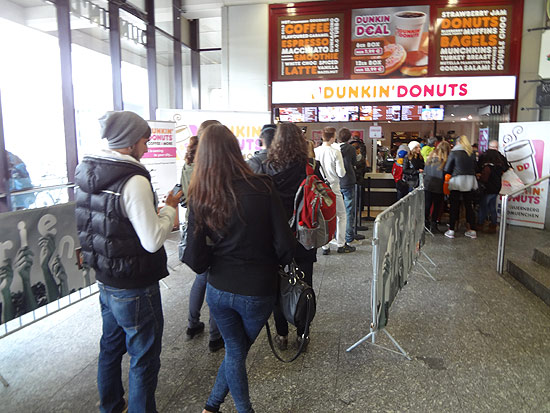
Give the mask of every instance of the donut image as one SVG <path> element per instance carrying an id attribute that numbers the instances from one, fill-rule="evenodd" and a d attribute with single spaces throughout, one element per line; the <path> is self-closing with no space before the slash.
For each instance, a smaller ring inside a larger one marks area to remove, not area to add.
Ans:
<path id="1" fill-rule="evenodd" d="M 403 75 L 410 76 L 418 77 L 419 76 L 426 76 L 428 72 L 427 65 L 423 65 L 425 66 L 403 66 L 399 69 Z"/>
<path id="2" fill-rule="evenodd" d="M 385 72 L 381 75 L 387 75 L 394 72 L 402 66 L 406 59 L 407 55 L 406 51 L 401 45 L 397 44 L 388 44 L 384 46 L 384 54 L 380 57 L 385 58 Z"/>

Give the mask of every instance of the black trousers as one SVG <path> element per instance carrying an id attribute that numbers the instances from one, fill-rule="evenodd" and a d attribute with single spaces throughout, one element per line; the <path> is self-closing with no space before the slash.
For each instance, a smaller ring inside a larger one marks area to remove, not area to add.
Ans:
<path id="1" fill-rule="evenodd" d="M 475 224 L 475 216 L 473 208 L 473 192 L 450 191 L 450 219 L 449 224 L 451 230 L 455 230 L 457 220 L 458 222 L 461 199 L 463 203 L 466 211 L 466 220 L 469 225 L 471 230 Z"/>
<path id="2" fill-rule="evenodd" d="M 432 222 L 436 222 L 437 220 L 440 208 L 443 201 L 444 195 L 443 193 L 438 193 L 427 191 L 425 189 L 425 224 L 428 225 Z M 430 213 L 431 209 L 432 210 L 431 215 Z M 433 210 L 431 208 L 433 205 Z"/>

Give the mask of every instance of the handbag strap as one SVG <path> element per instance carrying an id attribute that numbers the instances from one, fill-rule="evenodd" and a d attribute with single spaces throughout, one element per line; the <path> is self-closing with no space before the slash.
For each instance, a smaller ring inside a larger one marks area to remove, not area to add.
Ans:
<path id="1" fill-rule="evenodd" d="M 292 362 L 297 359 L 302 352 L 305 346 L 306 338 L 309 334 L 310 320 L 310 311 L 312 299 L 311 295 L 307 294 L 307 302 L 306 323 L 302 337 L 303 338 L 297 351 L 295 355 L 289 359 L 284 359 L 279 355 L 275 349 L 272 338 L 269 322 L 267 320 L 265 326 L 269 345 L 275 357 L 280 361 L 286 363 Z"/>

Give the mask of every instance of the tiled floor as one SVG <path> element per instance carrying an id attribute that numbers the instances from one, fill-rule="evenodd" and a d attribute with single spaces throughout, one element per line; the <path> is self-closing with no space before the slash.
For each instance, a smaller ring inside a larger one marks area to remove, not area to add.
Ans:
<path id="1" fill-rule="evenodd" d="M 460 235 L 452 241 L 440 235 L 429 239 L 424 251 L 438 264 L 432 272 L 437 282 L 415 271 L 391 309 L 388 330 L 413 359 L 409 362 L 402 356 L 365 343 L 348 353 L 347 348 L 368 333 L 370 318 L 371 246 L 369 238 L 352 254 L 319 255 L 313 276 L 318 305 L 308 352 L 292 364 L 282 364 L 272 356 L 263 331 L 252 348 L 248 360 L 251 397 L 257 412 L 385 412 L 398 411 L 421 412 L 550 412 L 550 308 L 507 275 L 500 277 L 495 271 L 497 241 L 494 235 L 481 235 L 475 241 Z M 96 368 L 101 322 L 96 295 L 0 340 L 0 372 L 11 385 L 0 389 L 0 412 L 97 412 Z M 194 276 L 189 269 L 180 264 L 174 254 L 177 234 L 169 242 L 171 274 L 162 289 L 165 320 L 162 360 L 157 396 L 158 409 L 162 412 L 201 412 L 224 352 L 212 354 L 207 351 L 208 336 L 204 334 L 190 342 L 184 342 L 187 315 L 188 293 Z M 512 228 L 509 233 L 508 253 L 532 254 L 532 244 L 550 244 L 550 232 Z M 236 411 L 229 396 L 223 412 Z M 378 343 L 391 347 L 391 343 L 381 334 Z M 125 358 L 124 373 L 129 368 Z"/>

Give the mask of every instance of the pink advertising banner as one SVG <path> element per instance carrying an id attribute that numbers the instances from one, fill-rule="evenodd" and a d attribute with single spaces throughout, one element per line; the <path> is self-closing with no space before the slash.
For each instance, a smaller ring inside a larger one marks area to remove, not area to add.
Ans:
<path id="1" fill-rule="evenodd" d="M 505 156 L 519 178 L 525 185 L 529 184 L 550 173 L 550 140 L 548 133 L 550 122 L 524 122 L 522 123 L 506 123 L 500 124 L 499 133 L 499 149 Z M 544 227 L 546 207 L 548 199 L 548 179 L 525 190 L 522 194 L 510 198 L 508 205 L 508 222 L 517 225 L 543 229 Z"/>

